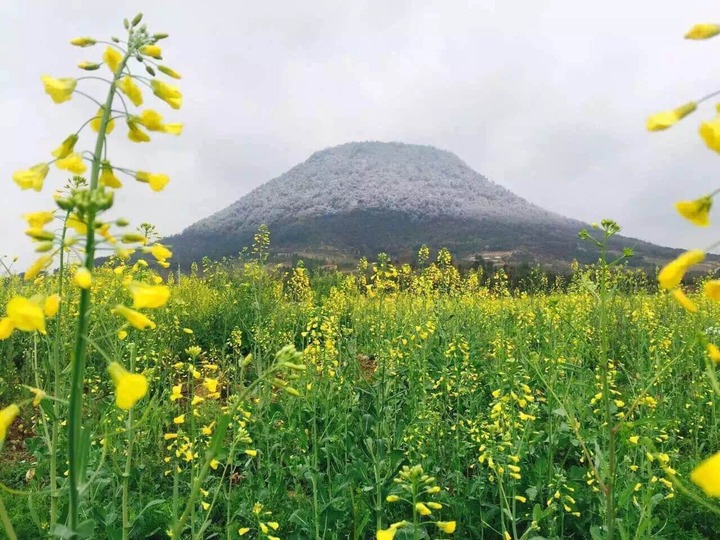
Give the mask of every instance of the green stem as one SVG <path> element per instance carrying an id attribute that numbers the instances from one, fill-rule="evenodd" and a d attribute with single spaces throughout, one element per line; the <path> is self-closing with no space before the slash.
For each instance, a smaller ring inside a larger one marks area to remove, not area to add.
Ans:
<path id="1" fill-rule="evenodd" d="M 82 432 L 82 415 L 84 391 L 84 379 L 87 356 L 87 347 L 86 338 L 89 326 L 89 312 L 91 305 L 91 288 L 81 289 L 78 312 L 78 318 L 71 367 L 71 381 L 68 423 L 69 496 L 68 521 L 71 530 L 76 531 L 79 522 L 80 508 L 80 492 L 84 474 L 84 456 L 80 455 Z M 92 163 L 90 186 L 90 192 L 98 190 L 101 159 L 118 78 L 123 71 L 130 56 L 129 51 L 123 59 L 110 85 L 99 128 Z M 94 265 L 95 239 L 95 225 L 96 211 L 90 208 L 84 217 L 87 229 L 84 266 L 91 272 Z"/>
<path id="2" fill-rule="evenodd" d="M 0 497 L 0 519 L 2 522 L 9 540 L 17 540 L 17 536 L 15 532 L 6 510 L 2 497 Z"/>
<path id="3" fill-rule="evenodd" d="M 132 455 L 135 437 L 133 428 L 132 407 L 128 412 L 126 423 L 126 427 L 128 443 L 125 468 L 123 475 L 122 498 L 122 515 L 123 525 L 122 536 L 123 540 L 128 540 L 132 528 L 132 524 L 129 519 L 129 483 L 132 461 Z M 135 367 L 135 357 L 133 344 L 131 344 L 130 371 L 134 373 Z"/>

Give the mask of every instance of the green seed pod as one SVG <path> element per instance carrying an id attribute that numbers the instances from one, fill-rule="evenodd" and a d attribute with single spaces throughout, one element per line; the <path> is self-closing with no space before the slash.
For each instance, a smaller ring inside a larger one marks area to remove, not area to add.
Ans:
<path id="1" fill-rule="evenodd" d="M 298 397 L 301 395 L 299 391 L 293 387 L 287 386 L 285 388 L 284 386 L 284 391 L 293 396 Z"/>
<path id="2" fill-rule="evenodd" d="M 153 68 L 151 66 L 147 65 L 146 64 L 145 68 L 148 73 L 152 76 L 155 76 L 155 72 Z"/>

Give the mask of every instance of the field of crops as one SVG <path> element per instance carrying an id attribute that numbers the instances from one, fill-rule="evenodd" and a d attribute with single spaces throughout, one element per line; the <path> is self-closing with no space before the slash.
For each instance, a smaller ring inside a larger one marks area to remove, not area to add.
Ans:
<path id="1" fill-rule="evenodd" d="M 187 511 L 183 538 L 383 539 L 388 538 L 603 538 L 608 511 L 621 538 L 716 538 L 720 529 L 701 492 L 686 479 L 690 470 L 718 448 L 716 397 L 706 371 L 705 337 L 713 333 L 720 311 L 706 299 L 698 299 L 699 314 L 689 314 L 665 293 L 649 293 L 641 274 L 577 267 L 571 278 L 552 284 L 540 275 L 527 281 L 525 292 L 510 291 L 502 271 L 491 278 L 476 270 L 461 276 L 442 251 L 435 264 L 421 260 L 414 268 L 361 262 L 356 272 L 311 275 L 302 266 L 281 271 L 265 264 L 263 254 L 231 265 L 207 265 L 188 275 L 169 274 L 170 301 L 148 313 L 156 327 L 140 331 L 109 309 L 126 301 L 128 283 L 161 281 L 146 265 L 114 263 L 95 271 L 82 427 L 86 473 L 82 488 L 82 525 L 96 538 L 148 538 L 165 538 L 170 525 Z M 46 321 L 47 334 L 16 332 L 0 343 L 0 403 L 19 403 L 21 413 L 8 429 L 3 454 L 1 496 L 19 538 L 39 538 L 64 510 L 67 498 L 66 425 L 70 359 L 79 289 L 72 269 L 66 273 L 59 313 Z M 113 361 L 147 377 L 150 389 L 129 411 L 119 408 L 107 365 Z M 0 305 L 13 297 L 49 294 L 60 287 L 58 274 L 27 285 L 19 278 L 7 280 L 0 292 Z M 34 408 L 31 388 L 40 388 L 48 395 Z M 216 436 L 227 411 L 232 417 L 224 437 Z"/>

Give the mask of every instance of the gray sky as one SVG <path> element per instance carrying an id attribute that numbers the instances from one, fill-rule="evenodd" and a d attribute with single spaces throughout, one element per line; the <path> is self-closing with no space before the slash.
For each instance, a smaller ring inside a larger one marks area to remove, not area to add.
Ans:
<path id="1" fill-rule="evenodd" d="M 216 0 L 192 1 L 4 0 L 0 5 L 0 116 L 2 120 L 0 176 L 6 182 L 0 198 L 0 254 L 20 255 L 22 268 L 34 258 L 21 213 L 52 208 L 51 190 L 65 184 L 66 174 L 53 168 L 42 193 L 21 192 L 11 180 L 12 172 L 51 158 L 49 152 L 97 109 L 80 96 L 56 106 L 43 91 L 40 75 L 81 77 L 77 61 L 100 59 L 104 46 L 81 49 L 70 46 L 67 40 L 82 35 L 104 38 L 123 34 L 122 19 L 143 10 L 150 30 L 172 34 L 163 44 L 164 62 L 182 73 L 183 109 L 174 111 L 145 91 L 146 105 L 185 125 L 184 136 L 156 135 L 150 144 L 131 144 L 122 125 L 110 136 L 109 157 L 119 165 L 169 174 L 173 182 L 160 194 L 128 179 L 116 197 L 116 213 L 137 222 L 150 221 L 164 234 L 174 233 L 218 210 L 321 149 L 350 141 L 374 140 L 429 144 L 454 152 L 477 171 L 540 206 L 587 222 L 610 216 L 622 225 L 626 234 L 673 247 L 703 247 L 719 236 L 715 229 L 700 230 L 678 218 L 672 205 L 677 199 L 694 198 L 718 187 L 719 156 L 706 148 L 696 133 L 700 121 L 714 117 L 714 101 L 668 132 L 649 134 L 643 129 L 647 114 L 674 107 L 719 88 L 720 38 L 703 42 L 684 41 L 682 35 L 693 23 L 720 21 L 715 3 L 709 1 L 635 0 L 529 0 L 467 1 L 336 0 L 280 1 Z M 98 96 L 102 87 L 82 80 L 80 86 Z M 77 147 L 90 149 L 93 142 L 88 131 Z"/>

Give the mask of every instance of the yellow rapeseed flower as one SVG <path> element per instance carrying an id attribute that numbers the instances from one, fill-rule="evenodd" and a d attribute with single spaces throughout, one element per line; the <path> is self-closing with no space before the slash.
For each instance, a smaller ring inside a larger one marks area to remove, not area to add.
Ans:
<path id="1" fill-rule="evenodd" d="M 246 534 L 251 531 L 251 529 L 247 527 L 243 527 L 238 530 L 239 535 L 242 536 Z"/>
<path id="2" fill-rule="evenodd" d="M 100 184 L 110 188 L 117 189 L 122 187 L 122 183 L 119 179 L 115 174 L 109 162 L 103 160 L 101 167 L 101 173 L 99 179 Z"/>
<path id="3" fill-rule="evenodd" d="M 128 133 L 128 138 L 133 142 L 139 143 L 146 142 L 150 142 L 150 138 L 148 134 L 141 129 L 136 122 L 129 120 L 128 119 L 127 124 L 129 130 Z"/>
<path id="4" fill-rule="evenodd" d="M 31 228 L 35 228 L 36 227 L 40 228 L 49 223 L 54 219 L 54 211 L 39 211 L 37 212 L 27 213 L 22 216 L 24 220 L 26 220 Z"/>
<path id="5" fill-rule="evenodd" d="M 0 411 L 0 442 L 4 441 L 6 437 L 8 429 L 20 411 L 18 406 L 15 404 L 11 404 Z"/>
<path id="6" fill-rule="evenodd" d="M 139 330 L 144 330 L 148 328 L 152 329 L 156 328 L 156 324 L 153 321 L 143 314 L 139 312 L 122 305 L 118 305 L 110 311 L 125 318 L 130 325 Z"/>
<path id="7" fill-rule="evenodd" d="M 397 529 L 391 527 L 383 530 L 377 530 L 376 536 L 377 540 L 393 540 L 397 531 Z"/>
<path id="8" fill-rule="evenodd" d="M 703 227 L 707 227 L 709 224 L 709 215 L 712 205 L 712 198 L 707 196 L 691 201 L 680 201 L 675 203 L 675 207 L 679 214 L 694 224 Z"/>
<path id="9" fill-rule="evenodd" d="M 54 103 L 59 104 L 70 100 L 77 84 L 76 78 L 66 78 L 56 79 L 45 74 L 41 79 L 43 83 L 45 91 L 50 96 Z"/>
<path id="10" fill-rule="evenodd" d="M 179 424 L 183 424 L 185 421 L 185 414 L 183 414 L 178 416 L 173 419 L 173 423 L 179 425 Z"/>
<path id="11" fill-rule="evenodd" d="M 137 122 L 143 126 L 150 131 L 159 131 L 163 128 L 162 119 L 162 115 L 151 109 L 148 109 L 141 112 L 140 116 L 137 118 Z"/>
<path id="12" fill-rule="evenodd" d="M 692 472 L 690 476 L 691 481 L 701 488 L 704 493 L 710 497 L 720 497 L 720 451 L 698 465 Z"/>
<path id="13" fill-rule="evenodd" d="M 156 243 L 151 246 L 147 248 L 143 248 L 143 252 L 144 251 L 151 253 L 156 260 L 160 261 L 168 259 L 172 257 L 172 252 L 166 247 L 164 245 L 159 243 Z"/>
<path id="14" fill-rule="evenodd" d="M 716 24 L 696 24 L 684 35 L 685 39 L 700 40 L 707 39 L 711 38 L 720 33 L 720 25 Z"/>
<path id="15" fill-rule="evenodd" d="M 707 353 L 710 359 L 716 364 L 720 363 L 720 348 L 714 344 L 708 344 L 706 348 Z"/>
<path id="16" fill-rule="evenodd" d="M 77 233 L 83 235 L 87 233 L 87 224 L 83 221 L 75 214 L 71 214 L 66 220 L 65 224 L 67 228 L 71 228 Z"/>
<path id="17" fill-rule="evenodd" d="M 456 528 L 456 522 L 454 521 L 450 521 L 446 522 L 442 521 L 439 521 L 435 523 L 437 527 L 444 532 L 450 534 L 454 533 Z"/>
<path id="18" fill-rule="evenodd" d="M 656 131 L 665 130 L 696 110 L 697 106 L 696 102 L 690 102 L 675 109 L 654 114 L 647 119 L 646 126 L 649 131 Z"/>
<path id="19" fill-rule="evenodd" d="M 178 88 L 172 85 L 170 85 L 156 79 L 151 80 L 151 86 L 154 94 L 159 98 L 166 102 L 172 109 L 179 109 L 182 104 L 182 94 Z"/>
<path id="20" fill-rule="evenodd" d="M 51 318 L 55 316 L 58 312 L 61 300 L 60 295 L 56 294 L 52 294 L 46 298 L 43 305 L 43 309 L 44 313 L 47 318 Z"/>
<path id="21" fill-rule="evenodd" d="M 25 273 L 24 278 L 25 281 L 31 281 L 35 279 L 39 273 L 43 271 L 48 268 L 51 264 L 53 260 L 51 256 L 47 255 L 42 255 L 35 261 L 32 264 Z"/>
<path id="22" fill-rule="evenodd" d="M 100 107 L 97 112 L 95 116 L 91 121 L 90 124 L 91 129 L 95 132 L 99 132 L 100 127 L 104 110 L 104 107 Z M 111 118 L 106 125 L 106 135 L 111 134 L 114 129 L 115 125 L 115 121 Z"/>
<path id="23" fill-rule="evenodd" d="M 177 79 L 181 79 L 181 75 L 176 71 L 169 67 L 162 65 L 157 66 L 157 67 L 159 71 L 173 78 Z"/>
<path id="24" fill-rule="evenodd" d="M 639 440 L 639 436 L 635 435 L 636 436 L 630 436 L 628 440 L 629 440 L 630 443 L 634 444 L 638 444 Z"/>
<path id="25" fill-rule="evenodd" d="M 156 59 L 161 59 L 162 51 L 160 47 L 156 45 L 147 45 L 140 48 L 140 53 L 144 55 L 149 56 Z"/>
<path id="26" fill-rule="evenodd" d="M 400 501 L 400 497 L 396 495 L 389 495 L 386 497 L 386 501 L 390 503 L 392 503 Z"/>
<path id="27" fill-rule="evenodd" d="M 56 159 L 55 164 L 59 169 L 66 170 L 75 174 L 82 174 L 87 170 L 87 166 L 79 153 L 72 153 L 61 159 Z"/>
<path id="28" fill-rule="evenodd" d="M 70 155 L 73 151 L 76 144 L 78 140 L 78 134 L 72 134 L 65 139 L 56 149 L 51 152 L 51 155 L 56 158 L 61 159 L 66 157 Z"/>
<path id="29" fill-rule="evenodd" d="M 10 317 L 5 317 L 0 320 L 0 340 L 4 340 L 8 338 L 12 333 L 14 331 L 15 327 L 14 323 Z"/>
<path id="30" fill-rule="evenodd" d="M 672 290 L 672 295 L 679 304 L 689 312 L 693 313 L 697 313 L 697 307 L 685 294 L 680 288 Z"/>
<path id="31" fill-rule="evenodd" d="M 415 510 L 422 516 L 426 516 L 431 514 L 431 510 L 423 503 L 422 502 L 418 502 L 415 506 Z"/>
<path id="32" fill-rule="evenodd" d="M 700 250 L 690 250 L 682 254 L 662 268 L 658 275 L 658 281 L 661 287 L 668 290 L 676 288 L 679 285 L 688 269 L 694 265 L 699 263 L 704 260 L 705 253 Z"/>
<path id="33" fill-rule="evenodd" d="M 709 280 L 704 285 L 704 292 L 707 298 L 712 299 L 710 300 L 720 301 L 720 280 Z"/>
<path id="34" fill-rule="evenodd" d="M 207 390 L 208 392 L 212 394 L 217 393 L 217 390 L 219 382 L 217 379 L 209 378 L 206 377 L 204 380 L 203 385 Z"/>
<path id="35" fill-rule="evenodd" d="M 14 296 L 8 303 L 6 309 L 7 317 L 12 320 L 13 327 L 23 331 L 32 331 L 36 330 L 43 334 L 47 333 L 46 332 L 44 312 L 39 304 L 29 299 L 19 296 Z"/>
<path id="36" fill-rule="evenodd" d="M 116 405 L 123 410 L 128 410 L 147 394 L 148 388 L 148 383 L 147 378 L 143 375 L 128 372 L 122 365 L 117 362 L 113 362 L 107 367 L 115 387 L 116 397 Z"/>
<path id="37" fill-rule="evenodd" d="M 16 171 L 13 175 L 13 179 L 22 190 L 32 189 L 38 192 L 42 189 L 44 180 L 49 172 L 49 167 L 47 163 L 40 163 L 28 169 Z"/>
<path id="38" fill-rule="evenodd" d="M 698 129 L 698 132 L 708 148 L 720 153 L 720 115 L 711 120 L 701 123 Z"/>
<path id="39" fill-rule="evenodd" d="M 130 75 L 124 77 L 117 83 L 117 87 L 126 95 L 135 106 L 140 106 L 143 102 L 143 97 L 140 88 L 136 85 L 131 76 Z"/>
<path id="40" fill-rule="evenodd" d="M 133 281 L 127 286 L 133 298 L 133 306 L 135 309 L 148 308 L 158 308 L 164 306 L 167 302 L 170 296 L 170 290 L 168 286 L 162 285 L 149 285 L 139 282 Z"/>
<path id="41" fill-rule="evenodd" d="M 33 402 L 32 402 L 35 407 L 39 406 L 41 402 L 47 395 L 45 391 L 39 388 L 31 387 L 26 387 L 34 396 Z"/>
<path id="42" fill-rule="evenodd" d="M 123 56 L 118 50 L 111 46 L 108 46 L 105 51 L 103 55 L 103 59 L 112 73 L 116 74 L 118 70 L 123 59 Z"/>
<path id="43" fill-rule="evenodd" d="M 83 266 L 80 266 L 75 272 L 73 280 L 76 285 L 82 289 L 87 289 L 91 287 L 92 281 L 92 276 L 90 270 Z"/>
<path id="44" fill-rule="evenodd" d="M 168 184 L 170 180 L 169 176 L 165 174 L 151 173 L 144 171 L 138 171 L 135 176 L 136 180 L 144 183 L 148 183 L 153 191 L 162 191 L 167 184 Z"/>
<path id="45" fill-rule="evenodd" d="M 162 132 L 173 135 L 181 135 L 183 128 L 183 124 L 179 123 L 171 123 L 169 124 L 164 124 L 161 129 Z"/>
<path id="46" fill-rule="evenodd" d="M 182 398 L 182 384 L 177 384 L 179 385 L 173 385 L 172 390 L 171 396 L 170 397 L 170 401 L 173 402 Z"/>

